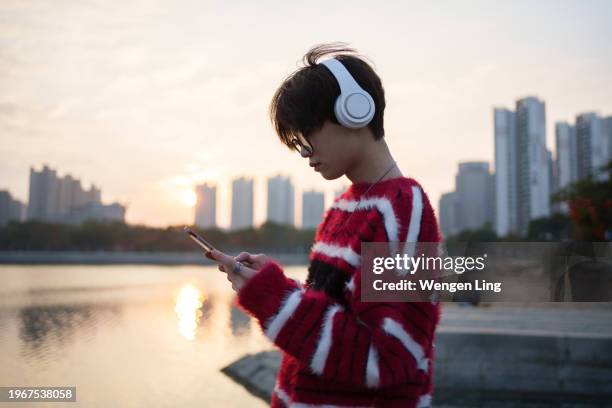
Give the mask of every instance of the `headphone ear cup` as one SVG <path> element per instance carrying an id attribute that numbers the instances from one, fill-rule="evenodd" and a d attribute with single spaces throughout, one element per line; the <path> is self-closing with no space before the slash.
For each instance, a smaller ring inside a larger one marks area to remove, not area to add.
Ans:
<path id="1" fill-rule="evenodd" d="M 360 120 L 360 123 L 362 123 L 362 127 L 364 127 L 368 125 L 372 120 L 374 116 L 375 112 L 375 104 L 373 99 L 369 93 L 365 91 L 362 95 L 366 97 L 369 108 L 367 115 Z"/>
<path id="2" fill-rule="evenodd" d="M 336 118 L 342 126 L 352 129 L 358 129 L 367 126 L 373 118 L 375 111 L 375 106 L 372 97 L 366 92 L 361 92 L 348 95 L 341 94 L 336 100 L 334 107 Z M 347 108 L 347 98 L 348 96 L 365 98 L 366 102 L 358 109 L 366 109 L 367 113 L 365 116 L 359 117 L 357 113 L 351 114 Z"/>
<path id="3" fill-rule="evenodd" d="M 340 94 L 336 100 L 334 107 L 334 111 L 337 121 L 338 119 L 339 124 L 343 126 L 348 128 L 352 128 L 351 123 L 347 120 L 346 116 L 347 116 L 345 111 L 344 110 L 344 98 L 342 94 Z"/>

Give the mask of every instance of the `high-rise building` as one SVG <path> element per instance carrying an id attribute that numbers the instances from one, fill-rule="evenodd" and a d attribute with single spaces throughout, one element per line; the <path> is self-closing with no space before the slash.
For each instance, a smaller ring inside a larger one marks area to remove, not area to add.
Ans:
<path id="1" fill-rule="evenodd" d="M 216 227 L 216 186 L 206 184 L 196 186 L 195 189 L 197 200 L 195 208 L 195 225 L 202 228 L 212 228 Z"/>
<path id="2" fill-rule="evenodd" d="M 556 187 L 562 189 L 577 181 L 578 168 L 577 165 L 577 149 L 575 127 L 566 122 L 556 122 L 555 127 L 556 155 Z"/>
<path id="3" fill-rule="evenodd" d="M 85 194 L 85 203 L 101 204 L 101 190 L 97 188 L 94 184 L 92 184 L 89 190 L 84 192 Z"/>
<path id="4" fill-rule="evenodd" d="M 74 178 L 70 175 L 59 178 L 56 171 L 45 165 L 40 172 L 30 169 L 29 200 L 27 210 L 27 219 L 54 222 L 79 223 L 90 217 L 97 220 L 123 221 L 125 207 L 117 203 L 107 205 L 101 204 L 101 191 L 92 184 L 89 190 L 83 190 L 80 180 Z"/>
<path id="5" fill-rule="evenodd" d="M 483 227 L 485 223 L 492 223 L 494 210 L 493 185 L 493 180 L 492 176 L 489 172 L 489 164 L 486 162 L 466 162 L 459 164 L 459 170 L 456 176 L 455 182 L 456 188 L 455 193 L 456 201 L 455 212 L 456 210 L 455 226 L 458 231 L 470 229 L 478 229 Z"/>
<path id="6" fill-rule="evenodd" d="M 609 148 L 608 143 L 609 138 L 607 128 L 607 122 L 594 112 L 589 112 L 580 114 L 576 117 L 577 161 L 578 180 L 584 179 L 590 175 L 600 174 L 598 180 L 602 180 L 606 178 L 606 173 L 599 173 L 599 170 L 609 161 Z"/>
<path id="7" fill-rule="evenodd" d="M 57 204 L 55 207 L 55 215 L 54 219 L 58 221 L 63 221 L 70 218 L 73 209 L 80 208 L 89 205 L 101 205 L 101 191 L 92 184 L 88 191 L 83 190 L 80 180 L 74 179 L 71 175 L 67 175 L 62 178 L 57 178 Z"/>
<path id="8" fill-rule="evenodd" d="M 25 208 L 24 204 L 18 200 L 14 199 L 8 191 L 0 191 L 0 226 L 6 225 L 10 221 L 16 221 L 20 222 L 24 220 L 24 216 Z"/>
<path id="9" fill-rule="evenodd" d="M 57 211 L 58 215 L 64 217 L 68 216 L 75 202 L 73 196 L 78 193 L 81 189 L 80 180 L 74 180 L 71 175 L 67 175 L 62 178 L 58 180 L 58 200 Z"/>
<path id="10" fill-rule="evenodd" d="M 439 203 L 440 227 L 444 238 L 447 238 L 458 233 L 459 231 L 457 227 L 456 195 L 455 192 L 450 192 L 442 195 Z"/>
<path id="11" fill-rule="evenodd" d="M 557 122 L 555 125 L 555 135 L 556 157 L 554 164 L 554 175 L 553 192 L 557 192 L 567 187 L 576 181 L 577 175 L 576 135 L 575 132 L 575 127 L 566 122 Z M 566 202 L 555 204 L 551 204 L 553 212 L 559 212 L 566 213 L 570 210 Z"/>
<path id="12" fill-rule="evenodd" d="M 494 222 L 495 206 L 495 176 L 489 172 L 489 162 L 466 162 L 459 164 L 458 172 L 455 178 L 455 190 L 442 195 L 439 202 L 440 226 L 442 233 L 445 238 L 455 235 L 465 230 L 473 230 L 482 228 L 488 223 L 492 227 Z"/>
<path id="13" fill-rule="evenodd" d="M 312 229 L 317 227 L 322 220 L 324 212 L 324 193 L 316 191 L 307 191 L 303 193 L 302 208 L 302 229 Z"/>
<path id="14" fill-rule="evenodd" d="M 232 194 L 231 229 L 236 230 L 249 228 L 253 227 L 253 179 L 249 179 L 242 177 L 232 181 Z"/>
<path id="15" fill-rule="evenodd" d="M 607 158 L 608 162 L 612 160 L 612 116 L 609 116 L 603 119 L 605 126 L 604 125 L 606 136 L 606 137 L 608 148 Z"/>
<path id="16" fill-rule="evenodd" d="M 284 177 L 279 175 L 268 179 L 267 221 L 284 225 L 294 226 L 294 188 L 289 177 Z"/>
<path id="17" fill-rule="evenodd" d="M 517 101 L 516 108 L 517 156 L 517 217 L 518 231 L 520 235 L 526 235 L 529 222 L 533 219 L 550 216 L 550 196 L 551 192 L 549 158 L 546 146 L 545 103 L 534 97 L 527 97 Z"/>
<path id="18" fill-rule="evenodd" d="M 125 217 L 126 207 L 118 203 L 106 204 L 91 202 L 89 203 L 73 208 L 70 215 L 68 222 L 76 224 L 79 224 L 89 220 L 100 221 L 124 222 Z"/>
<path id="19" fill-rule="evenodd" d="M 495 217 L 494 221 L 495 231 L 498 236 L 503 236 L 517 231 L 517 222 L 516 218 L 517 208 L 517 164 L 518 162 L 516 148 L 517 144 L 516 125 L 516 116 L 513 111 L 503 108 L 495 108 L 494 113 L 495 169 Z"/>
<path id="20" fill-rule="evenodd" d="M 28 202 L 27 218 L 48 221 L 52 221 L 57 219 L 57 209 L 59 190 L 59 184 L 56 171 L 45 165 L 40 172 L 35 171 L 31 166 L 30 171 L 29 196 Z"/>
<path id="21" fill-rule="evenodd" d="M 550 191 L 550 195 L 558 191 L 557 178 L 557 172 L 554 160 L 553 159 L 552 151 L 546 150 L 547 157 L 548 179 L 548 183 Z M 553 203 L 552 196 L 549 201 L 549 213 L 555 213 L 560 212 L 561 208 L 560 203 Z"/>

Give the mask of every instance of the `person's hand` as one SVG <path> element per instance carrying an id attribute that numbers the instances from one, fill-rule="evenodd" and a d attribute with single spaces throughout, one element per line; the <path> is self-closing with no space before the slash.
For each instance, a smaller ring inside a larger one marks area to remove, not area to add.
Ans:
<path id="1" fill-rule="evenodd" d="M 263 267 L 263 265 L 273 259 L 263 254 L 251 254 L 247 252 L 242 252 L 237 256 L 235 258 L 236 260 L 241 262 L 254 269 L 259 270 Z"/>
<path id="2" fill-rule="evenodd" d="M 257 269 L 253 269 L 250 264 L 242 263 L 240 260 L 215 249 L 207 254 L 207 257 L 219 263 L 218 269 L 227 274 L 227 278 L 232 284 L 232 289 L 237 292 L 243 287 L 246 282 L 258 272 Z"/>

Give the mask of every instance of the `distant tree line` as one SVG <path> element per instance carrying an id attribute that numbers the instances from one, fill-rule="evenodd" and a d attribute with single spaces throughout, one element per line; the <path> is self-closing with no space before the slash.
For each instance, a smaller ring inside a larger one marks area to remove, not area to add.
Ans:
<path id="1" fill-rule="evenodd" d="M 88 221 L 80 225 L 74 225 L 33 221 L 19 223 L 14 221 L 0 228 L 0 250 L 81 251 L 131 251 L 154 252 L 198 252 L 198 247 L 183 231 L 182 226 L 175 226 L 164 228 L 156 228 L 139 225 L 133 225 L 117 222 L 102 222 Z M 300 253 L 309 252 L 314 240 L 315 230 L 301 230 L 287 226 L 268 223 L 256 228 L 232 231 L 225 230 L 192 228 L 221 250 L 234 251 L 242 249 L 253 251 L 285 253 Z"/>
<path id="2" fill-rule="evenodd" d="M 491 223 L 487 223 L 479 229 L 465 230 L 446 239 L 447 242 L 491 242 L 544 241 L 558 241 L 569 240 L 572 236 L 573 226 L 570 217 L 561 213 L 556 213 L 551 216 L 532 220 L 529 224 L 528 229 L 527 236 L 523 237 L 513 234 L 509 234 L 506 236 L 498 237 L 492 227 Z"/>
<path id="3" fill-rule="evenodd" d="M 0 250 L 95 251 L 190 252 L 199 251 L 197 247 L 182 230 L 182 226 L 158 228 L 114 222 L 102 222 L 90 221 L 77 225 L 50 223 L 36 221 L 18 222 L 12 221 L 0 228 Z M 490 223 L 477 230 L 468 230 L 447 238 L 447 242 L 483 242 L 506 241 L 559 241 L 564 240 L 587 241 L 610 241 L 612 233 L 612 161 L 600 170 L 608 174 L 606 179 L 597 174 L 569 186 L 553 196 L 553 202 L 567 202 L 570 211 L 568 215 L 557 213 L 549 217 L 532 220 L 529 225 L 527 237 L 509 236 L 497 237 Z M 308 253 L 314 241 L 315 230 L 302 230 L 272 223 L 266 223 L 258 228 L 231 231 L 193 228 L 218 248 L 232 253 L 241 250 L 275 253 Z"/>

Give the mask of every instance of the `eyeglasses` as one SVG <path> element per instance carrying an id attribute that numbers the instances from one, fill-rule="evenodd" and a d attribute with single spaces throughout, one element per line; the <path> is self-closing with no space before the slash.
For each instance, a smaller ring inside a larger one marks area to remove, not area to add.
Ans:
<path id="1" fill-rule="evenodd" d="M 301 154 L 302 148 L 306 151 L 308 157 L 312 156 L 314 152 L 314 148 L 313 147 L 307 139 L 302 136 L 297 136 L 299 137 L 294 137 L 291 141 L 293 148 Z"/>

